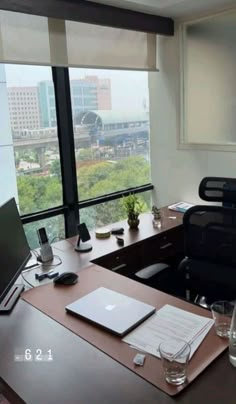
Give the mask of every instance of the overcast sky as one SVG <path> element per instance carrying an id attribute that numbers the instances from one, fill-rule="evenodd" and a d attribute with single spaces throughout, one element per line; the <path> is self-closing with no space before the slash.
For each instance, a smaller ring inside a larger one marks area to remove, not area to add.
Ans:
<path id="1" fill-rule="evenodd" d="M 89 75 L 95 75 L 101 78 L 111 78 L 112 109 L 118 110 L 143 110 L 144 99 L 148 106 L 148 72 L 142 72 L 130 71 L 108 70 L 85 69 L 72 68 L 70 71 L 70 79 L 79 79 Z M 50 67 L 38 66 L 6 65 L 5 66 L 7 87 L 28 86 L 36 86 L 39 81 L 52 79 Z"/>

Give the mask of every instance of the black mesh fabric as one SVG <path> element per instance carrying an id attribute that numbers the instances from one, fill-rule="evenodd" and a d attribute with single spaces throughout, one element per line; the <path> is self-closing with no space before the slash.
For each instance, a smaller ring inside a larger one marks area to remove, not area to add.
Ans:
<path id="1" fill-rule="evenodd" d="M 183 219 L 185 234 L 185 252 L 187 257 L 198 259 L 224 265 L 236 266 L 236 209 L 224 207 L 199 205 L 191 208 L 186 212 Z"/>
<path id="2" fill-rule="evenodd" d="M 200 198 L 206 201 L 219 202 L 223 202 L 223 204 L 236 204 L 236 178 L 216 177 L 206 177 L 202 179 L 202 180 L 199 186 L 199 194 Z"/>

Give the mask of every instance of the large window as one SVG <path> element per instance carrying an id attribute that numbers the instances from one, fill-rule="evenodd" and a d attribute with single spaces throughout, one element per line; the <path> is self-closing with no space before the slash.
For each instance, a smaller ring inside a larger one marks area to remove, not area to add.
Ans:
<path id="1" fill-rule="evenodd" d="M 117 199 L 112 201 L 106 202 L 82 209 L 81 208 L 80 214 L 81 222 L 86 222 L 89 229 L 99 228 L 101 227 L 108 226 L 113 223 L 123 220 L 127 218 L 127 214 L 124 209 L 121 199 Z M 137 194 L 143 204 L 143 212 L 151 210 L 151 192 L 147 191 L 139 194 Z"/>
<path id="2" fill-rule="evenodd" d="M 85 221 L 89 229 L 100 227 L 125 218 L 125 214 L 121 204 L 122 195 L 129 190 L 139 190 L 143 187 L 140 196 L 144 203 L 145 210 L 150 210 L 151 198 L 150 192 L 142 193 L 151 189 L 150 177 L 149 128 L 149 105 L 148 74 L 144 72 L 106 70 L 53 68 L 42 66 L 0 64 L 0 168 L 1 204 L 14 195 L 18 204 L 20 213 L 23 217 L 26 234 L 31 248 L 37 247 L 38 241 L 36 229 L 45 226 L 50 240 L 72 235 L 76 233 L 76 223 Z"/>
<path id="3" fill-rule="evenodd" d="M 55 100 L 51 69 L 48 67 L 12 65 L 2 65 L 2 74 L 5 70 L 5 82 L 2 83 L 2 93 L 5 94 L 5 114 L 0 118 L 5 122 L 0 124 L 8 133 L 9 143 L 13 145 L 16 177 L 17 183 L 17 189 L 12 189 L 12 194 L 14 194 L 19 204 L 19 209 L 21 214 L 26 214 L 51 208 L 62 204 L 62 191 L 60 161 L 55 113 Z M 50 108 L 52 104 L 54 109 Z"/>
<path id="4" fill-rule="evenodd" d="M 70 77 L 71 98 L 73 118 L 77 176 L 79 197 L 81 201 L 105 195 L 114 192 L 150 183 L 149 125 L 149 109 L 148 74 L 144 72 L 139 72 L 108 70 L 82 69 L 70 68 Z M 75 94 L 80 90 L 81 94 L 81 103 L 79 108 Z"/>
<path id="5" fill-rule="evenodd" d="M 0 204 L 15 196 L 31 247 L 37 244 L 36 229 L 44 224 L 50 238 L 76 235 L 78 222 L 86 221 L 90 229 L 125 217 L 120 208 L 120 199 L 131 192 L 140 193 L 147 210 L 150 206 L 150 197 L 144 192 L 152 190 L 150 170 L 149 129 L 149 104 L 148 71 L 157 70 L 157 43 L 155 34 L 133 31 L 133 22 L 131 29 L 116 28 L 69 20 L 38 16 L 0 10 Z"/>
<path id="6" fill-rule="evenodd" d="M 24 229 L 27 237 L 30 248 L 33 249 L 37 247 L 39 247 L 39 242 L 37 234 L 37 229 L 44 227 L 46 228 L 49 241 L 51 243 L 65 238 L 64 219 L 62 215 L 57 216 L 49 218 L 50 219 L 45 219 L 24 225 Z"/>

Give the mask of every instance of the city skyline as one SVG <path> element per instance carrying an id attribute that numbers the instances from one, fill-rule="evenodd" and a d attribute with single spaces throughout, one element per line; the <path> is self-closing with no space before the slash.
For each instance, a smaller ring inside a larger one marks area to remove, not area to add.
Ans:
<path id="1" fill-rule="evenodd" d="M 77 80 L 84 79 L 85 76 L 96 76 L 100 79 L 107 78 L 111 80 L 111 97 L 112 109 L 117 110 L 117 109 L 129 111 L 138 110 L 142 110 L 145 102 L 148 109 L 149 104 L 148 87 L 148 73 L 144 71 L 112 70 L 74 68 L 70 68 L 69 71 L 71 80 Z M 6 81 L 8 87 L 35 86 L 38 82 L 47 80 L 52 81 L 52 76 L 50 67 L 44 66 L 11 65 L 10 65 L 5 63 Z M 124 87 L 126 91 L 124 92 Z"/>
<path id="2" fill-rule="evenodd" d="M 48 128 L 57 126 L 56 115 L 56 110 L 54 89 L 52 80 L 46 80 L 36 83 L 36 86 L 21 86 L 7 87 L 7 92 L 9 109 L 11 126 L 12 130 L 16 133 L 26 129 Z M 111 94 L 110 79 L 100 79 L 96 76 L 87 76 L 83 79 L 70 81 L 71 93 L 71 101 L 73 117 L 75 125 L 78 116 L 81 111 L 94 110 L 111 110 Z"/>

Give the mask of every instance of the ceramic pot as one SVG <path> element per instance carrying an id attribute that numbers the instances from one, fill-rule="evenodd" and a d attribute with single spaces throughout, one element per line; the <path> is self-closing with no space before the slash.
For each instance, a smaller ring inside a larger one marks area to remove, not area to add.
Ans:
<path id="1" fill-rule="evenodd" d="M 128 218 L 128 222 L 130 229 L 137 229 L 140 221 L 139 220 L 138 218 Z"/>

